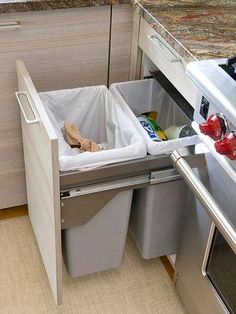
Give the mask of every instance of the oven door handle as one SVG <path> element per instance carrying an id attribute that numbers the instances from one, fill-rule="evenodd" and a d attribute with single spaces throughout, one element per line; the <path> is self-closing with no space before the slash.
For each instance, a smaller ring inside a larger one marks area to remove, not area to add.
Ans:
<path id="1" fill-rule="evenodd" d="M 174 151 L 171 155 L 172 161 L 176 169 L 179 173 L 190 189 L 206 211 L 215 224 L 218 229 L 224 237 L 236 255 L 236 230 L 224 214 L 222 209 L 203 184 L 196 175 L 190 166 L 187 162 L 178 152 L 179 151 Z"/>

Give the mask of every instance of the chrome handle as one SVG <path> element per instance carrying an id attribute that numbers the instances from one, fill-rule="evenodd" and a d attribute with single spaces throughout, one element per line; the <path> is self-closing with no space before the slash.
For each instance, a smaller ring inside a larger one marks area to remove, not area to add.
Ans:
<path id="1" fill-rule="evenodd" d="M 196 175 L 187 162 L 176 150 L 171 154 L 171 158 L 174 164 L 176 169 L 180 174 L 190 189 L 206 211 L 213 221 L 218 229 L 221 233 L 230 246 L 236 255 L 236 231 L 228 219 L 224 214 L 222 209 L 215 200 L 203 184 Z"/>
<path id="2" fill-rule="evenodd" d="M 149 36 L 148 36 L 150 40 L 152 40 L 153 43 L 156 44 L 155 40 L 157 39 L 160 42 L 169 50 L 174 57 L 175 58 L 170 58 L 163 49 L 160 49 L 161 51 L 166 57 L 169 61 L 171 63 L 182 62 L 182 60 L 180 56 L 176 54 L 175 50 L 162 38 L 163 37 L 158 34 L 153 35 Z"/>
<path id="3" fill-rule="evenodd" d="M 15 93 L 22 113 L 26 122 L 28 125 L 38 123 L 39 121 L 34 110 L 30 100 L 26 92 L 20 91 Z M 23 96 L 26 100 L 32 113 L 33 113 L 34 119 L 32 120 L 28 119 L 24 109 L 24 107 L 20 98 Z"/>
<path id="4" fill-rule="evenodd" d="M 5 23 L 0 23 L 0 31 L 3 30 L 10 30 L 19 29 L 21 26 L 20 22 L 3 22 Z"/>

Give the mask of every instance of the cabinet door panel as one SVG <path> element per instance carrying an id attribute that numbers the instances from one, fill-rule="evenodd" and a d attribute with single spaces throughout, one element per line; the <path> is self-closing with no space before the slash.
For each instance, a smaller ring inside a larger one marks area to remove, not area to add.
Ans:
<path id="1" fill-rule="evenodd" d="M 98 43 L 103 40 L 104 36 L 107 36 L 109 29 L 109 20 L 110 6 L 105 7 L 92 7 L 73 9 L 46 11 L 17 13 L 5 14 L 1 14 L 0 27 L 0 51 L 5 52 L 18 51 L 30 49 L 34 49 L 34 50 L 52 47 L 61 47 L 62 44 L 68 47 L 77 44 L 87 45 L 92 42 L 96 42 Z M 20 27 L 8 29 L 4 29 L 1 25 L 19 22 Z"/>
<path id="2" fill-rule="evenodd" d="M 4 182 L 4 187 L 0 184 L 0 192 L 1 200 L 0 209 L 19 205 L 26 203 L 24 164 L 19 110 L 14 93 L 17 89 L 17 81 L 15 63 L 16 59 L 21 59 L 25 62 L 38 91 L 54 90 L 77 87 L 81 86 L 107 84 L 110 13 L 110 6 L 105 7 L 87 8 L 42 12 L 11 14 L 3 14 L 4 21 L 19 21 L 23 24 L 19 30 L 0 31 L 0 82 L 1 86 L 0 93 L 0 168 L 0 179 L 8 178 Z M 9 42 L 6 41 L 9 36 Z"/>
<path id="3" fill-rule="evenodd" d="M 24 64 L 22 61 L 17 61 L 18 88 L 20 93 L 18 97 L 22 108 L 21 118 L 25 163 L 25 168 L 27 187 L 27 195 L 29 214 L 30 219 L 45 267 L 54 297 L 57 304 L 62 304 L 62 264 L 61 241 L 60 201 L 59 172 L 58 149 L 58 139 L 39 97 L 37 92 Z M 30 124 L 26 119 L 25 114 L 31 115 L 34 111 L 35 119 L 27 118 L 32 120 Z"/>

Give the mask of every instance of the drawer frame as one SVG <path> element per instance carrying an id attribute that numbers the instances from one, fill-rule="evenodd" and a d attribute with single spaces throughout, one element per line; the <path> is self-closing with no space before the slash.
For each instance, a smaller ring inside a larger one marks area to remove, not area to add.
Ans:
<path id="1" fill-rule="evenodd" d="M 189 79 L 185 73 L 186 63 L 171 46 L 167 43 L 163 37 L 159 34 L 141 17 L 140 22 L 139 37 L 136 49 L 141 49 L 142 51 L 157 67 L 168 79 L 183 96 L 191 105 L 194 108 L 197 95 L 197 89 L 193 82 Z"/>

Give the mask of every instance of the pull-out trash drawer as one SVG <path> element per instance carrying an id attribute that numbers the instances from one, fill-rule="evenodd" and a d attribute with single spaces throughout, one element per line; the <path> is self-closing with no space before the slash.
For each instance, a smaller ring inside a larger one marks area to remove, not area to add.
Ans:
<path id="1" fill-rule="evenodd" d="M 38 244 L 52 290 L 57 304 L 62 302 L 62 237 L 64 259 L 69 273 L 73 276 L 117 267 L 122 259 L 128 224 L 133 190 L 139 188 L 146 188 L 153 184 L 159 183 L 160 189 L 163 181 L 172 181 L 179 182 L 180 177 L 173 168 L 168 154 L 156 155 L 147 155 L 146 143 L 142 134 L 136 123 L 126 102 L 117 101 L 105 87 L 90 87 L 68 90 L 38 93 L 23 62 L 17 60 L 17 67 L 19 91 L 17 96 L 21 110 L 21 116 L 27 189 L 27 197 L 30 219 Z M 93 139 L 98 144 L 104 144 L 105 149 L 94 153 L 90 152 L 80 152 L 80 147 L 73 148 L 68 145 L 66 135 L 63 128 L 65 119 L 76 124 L 77 118 L 83 135 Z M 146 195 L 151 197 L 155 191 L 154 187 Z M 145 202 L 136 202 L 138 211 L 143 209 L 139 206 Z M 175 204 L 176 215 L 181 206 Z M 162 203 L 159 210 L 162 211 Z"/>

